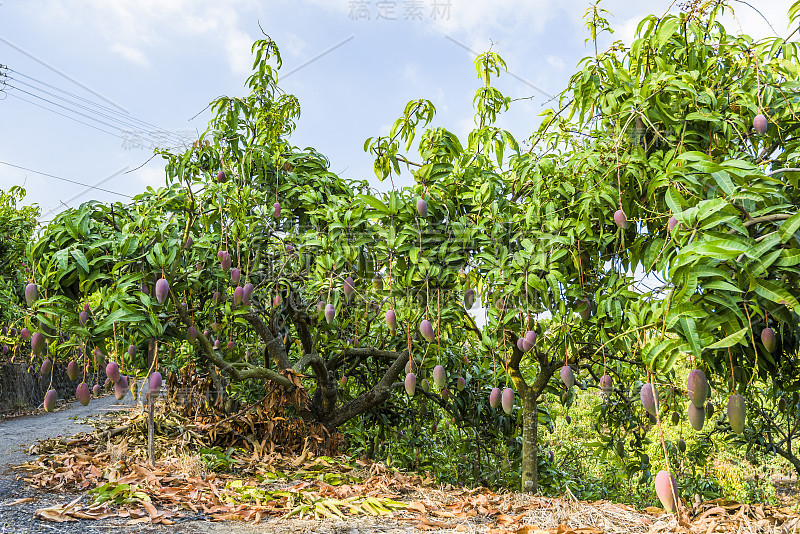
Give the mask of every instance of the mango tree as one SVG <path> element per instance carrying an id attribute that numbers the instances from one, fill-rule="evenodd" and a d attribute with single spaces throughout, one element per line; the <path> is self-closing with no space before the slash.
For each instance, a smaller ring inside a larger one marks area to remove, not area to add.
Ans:
<path id="1" fill-rule="evenodd" d="M 800 472 L 797 450 L 798 330 L 798 258 L 800 242 L 797 185 L 797 132 L 798 42 L 776 37 L 755 42 L 745 35 L 729 35 L 717 18 L 730 6 L 720 3 L 692 3 L 681 14 L 644 18 L 629 49 L 616 44 L 606 52 L 585 60 L 562 97 L 562 109 L 549 111 L 533 142 L 554 148 L 569 145 L 569 139 L 583 138 L 582 146 L 559 160 L 558 173 L 544 177 L 548 184 L 563 173 L 580 177 L 580 198 L 566 209 L 571 212 L 589 210 L 623 228 L 625 240 L 614 248 L 621 268 L 635 270 L 661 286 L 661 302 L 640 320 L 643 328 L 630 348 L 642 358 L 655 378 L 690 396 L 689 413 L 696 428 L 703 429 L 704 379 L 694 372 L 688 384 L 673 386 L 669 370 L 687 354 L 692 368 L 700 370 L 723 400 L 714 429 L 739 435 L 737 440 L 783 456 Z M 789 10 L 791 25 L 796 25 L 800 2 Z M 602 20 L 595 15 L 590 24 L 602 28 Z"/>
<path id="2" fill-rule="evenodd" d="M 48 334 L 48 351 L 62 359 L 81 358 L 92 364 L 104 364 L 107 357 L 128 371 L 146 374 L 158 368 L 156 346 L 165 360 L 165 348 L 189 341 L 195 348 L 194 363 L 213 378 L 221 406 L 231 383 L 268 380 L 281 385 L 295 398 L 298 415 L 334 428 L 403 390 L 400 374 L 412 357 L 416 368 L 433 369 L 433 354 L 438 362 L 459 356 L 449 348 L 465 340 L 465 313 L 456 314 L 440 303 L 457 278 L 457 260 L 439 268 L 438 278 L 422 275 L 408 260 L 419 248 L 420 224 L 425 225 L 410 191 L 396 191 L 382 200 L 369 194 L 368 183 L 344 180 L 329 172 L 326 158 L 312 149 L 301 150 L 287 143 L 300 109 L 296 100 L 277 88 L 278 49 L 269 38 L 254 44 L 254 74 L 247 81 L 252 93 L 244 98 L 222 98 L 211 104 L 216 115 L 196 144 L 184 153 L 161 152 L 167 162 L 166 187 L 141 193 L 130 205 L 89 203 L 60 214 L 29 248 L 39 298 L 30 303 L 28 326 Z M 418 328 L 424 317 L 448 328 L 437 334 L 437 345 L 422 339 Z M 390 229 L 374 216 L 376 204 L 390 210 L 395 226 Z M 358 377 L 358 387 L 346 385 L 348 376 Z"/>
<path id="3" fill-rule="evenodd" d="M 797 235 L 793 101 L 796 81 L 796 44 L 773 39 L 759 43 L 729 35 L 716 20 L 725 3 L 643 21 L 629 50 L 618 45 L 585 60 L 525 148 L 496 121 L 513 103 L 491 84 L 506 66 L 494 51 L 480 55 L 474 64 L 482 84 L 474 97 L 476 127 L 464 141 L 444 127 L 432 127 L 435 107 L 425 99 L 411 101 L 386 136 L 366 140 L 380 180 L 411 168 L 415 186 L 375 195 L 364 181 L 343 180 L 329 171 L 324 155 L 288 143 L 300 110 L 297 100 L 277 87 L 280 53 L 271 39 L 257 41 L 249 96 L 213 101 L 214 117 L 194 147 L 182 153 L 161 152 L 167 162 L 166 188 L 144 192 L 131 205 L 90 203 L 60 215 L 28 249 L 40 298 L 32 303 L 27 324 L 48 333 L 51 353 L 80 349 L 85 359 L 95 347 L 130 370 L 158 369 L 155 347 L 192 341 L 194 363 L 212 377 L 221 401 L 236 383 L 271 380 L 293 394 L 298 415 L 334 428 L 399 394 L 422 394 L 446 407 L 465 400 L 461 379 L 470 364 L 499 370 L 482 393 L 511 412 L 514 388 L 523 403 L 522 488 L 538 490 L 538 424 L 549 419 L 540 402 L 549 393 L 570 404 L 574 387 L 596 387 L 606 395 L 598 426 L 604 443 L 617 445 L 630 438 L 638 454 L 629 456 L 624 468 L 651 476 L 642 452 L 649 410 L 659 426 L 666 407 L 679 407 L 685 387 L 675 383 L 675 364 L 688 358 L 719 390 L 728 375 L 751 409 L 745 436 L 792 459 L 790 419 L 796 391 Z M 783 413 L 753 401 L 758 387 L 785 399 Z M 599 10 L 591 10 L 587 22 L 594 38 L 607 26 Z M 476 300 L 484 307 L 487 323 L 480 329 L 469 311 Z M 655 292 L 630 289 L 644 276 L 661 284 Z M 661 392 L 643 409 L 636 401 L 654 386 Z M 480 363 L 463 360 L 466 351 L 480 356 Z M 743 422 L 734 402 L 734 430 Z M 407 154 L 418 135 L 417 155 Z"/>
<path id="4" fill-rule="evenodd" d="M 622 411 L 602 409 L 608 445 L 629 433 L 640 446 L 642 437 L 635 422 L 620 429 L 619 421 L 632 420 L 623 413 L 640 395 L 658 425 L 665 409 L 683 408 L 682 393 L 692 396 L 693 425 L 702 429 L 707 394 L 675 382 L 675 362 L 689 360 L 719 391 L 730 390 L 727 424 L 723 414 L 715 428 L 744 432 L 743 395 L 753 391 L 747 404 L 758 422 L 747 428 L 746 440 L 778 453 L 800 467 L 791 443 L 797 429 L 797 337 L 796 260 L 800 215 L 796 214 L 794 111 L 797 77 L 797 43 L 776 38 L 754 43 L 746 36 L 730 36 L 716 19 L 727 4 L 693 4 L 680 14 L 642 20 L 630 49 L 616 43 L 607 51 L 585 59 L 560 97 L 558 108 L 546 110 L 541 127 L 530 137 L 530 148 L 523 152 L 509 132 L 493 126 L 496 116 L 511 104 L 489 81 L 505 64 L 491 52 L 475 60 L 484 86 L 475 95 L 477 125 L 463 151 L 452 133 L 437 127 L 423 133 L 418 164 L 399 152 L 401 140 L 408 150 L 419 117 L 412 101 L 390 136 L 367 143 L 376 155 L 376 172 L 382 179 L 403 165 L 412 166 L 418 187 L 447 206 L 447 217 L 474 231 L 466 287 L 479 287 L 490 321 L 480 334 L 488 358 L 499 355 L 524 402 L 523 488 L 536 490 L 537 402 L 557 368 L 564 366 L 564 399 L 567 403 L 574 372 L 586 367 L 594 383 L 616 392 Z M 608 26 L 597 7 L 586 14 L 593 39 Z M 629 290 L 634 274 L 659 285 L 657 294 Z M 540 335 L 532 349 L 516 343 L 526 330 Z M 626 467 L 649 476 L 646 459 L 641 454 Z M 534 317 L 551 316 L 550 330 L 536 332 Z M 586 322 L 577 322 L 572 311 L 579 311 Z M 800 2 L 788 14 L 795 21 Z M 763 391 L 771 397 L 764 408 Z"/>
<path id="5" fill-rule="evenodd" d="M 13 311 L 18 308 L 19 303 L 23 300 L 22 288 L 27 275 L 25 260 L 25 248 L 35 229 L 36 218 L 40 211 L 35 205 L 29 206 L 22 206 L 18 204 L 25 198 L 26 191 L 19 186 L 14 186 L 5 191 L 0 190 L 0 232 L 3 236 L 0 246 L 0 321 L 4 324 L 13 322 L 19 318 Z"/>

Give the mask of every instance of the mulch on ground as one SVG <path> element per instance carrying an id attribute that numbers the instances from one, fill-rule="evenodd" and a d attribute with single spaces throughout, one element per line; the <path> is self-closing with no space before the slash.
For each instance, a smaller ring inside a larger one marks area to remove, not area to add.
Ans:
<path id="1" fill-rule="evenodd" d="M 146 416 L 141 410 L 125 413 L 112 423 L 98 423 L 94 433 L 39 442 L 31 451 L 41 456 L 19 467 L 20 476 L 32 487 L 65 493 L 62 502 L 34 510 L 37 518 L 51 522 L 106 521 L 128 525 L 169 525 L 197 518 L 213 521 L 244 521 L 254 524 L 273 520 L 378 521 L 414 527 L 408 531 L 431 530 L 460 532 L 550 534 L 652 533 L 671 532 L 800 532 L 800 516 L 788 506 L 749 505 L 721 500 L 694 504 L 676 516 L 654 507 L 643 510 L 606 501 L 584 502 L 570 496 L 551 498 L 515 493 L 497 493 L 485 488 L 458 488 L 440 485 L 420 474 L 402 472 L 380 463 L 317 454 L 330 436 L 306 434 L 304 439 L 291 439 L 291 448 L 276 447 L 275 432 L 306 432 L 288 419 L 248 408 L 237 418 L 190 418 L 162 409 L 156 416 L 158 462 L 152 467 L 146 461 Z M 0 502 L 0 507 L 13 507 L 29 503 L 29 498 Z M 219 447 L 236 436 L 237 447 Z M 245 431 L 260 428 L 257 441 Z"/>

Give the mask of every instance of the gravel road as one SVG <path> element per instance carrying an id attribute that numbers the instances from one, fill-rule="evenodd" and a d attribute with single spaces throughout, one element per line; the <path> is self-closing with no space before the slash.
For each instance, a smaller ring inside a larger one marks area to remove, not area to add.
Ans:
<path id="1" fill-rule="evenodd" d="M 118 401 L 113 395 L 109 395 L 92 400 L 87 407 L 77 402 L 59 406 L 58 410 L 50 413 L 44 412 L 32 415 L 13 418 L 0 421 L 0 470 L 5 471 L 8 465 L 14 465 L 26 462 L 32 458 L 26 451 L 28 447 L 37 441 L 62 436 L 71 436 L 80 432 L 87 432 L 93 430 L 92 426 L 81 422 L 87 418 L 100 416 L 116 411 L 130 409 L 135 405 L 131 396 L 127 395 L 122 401 Z"/>

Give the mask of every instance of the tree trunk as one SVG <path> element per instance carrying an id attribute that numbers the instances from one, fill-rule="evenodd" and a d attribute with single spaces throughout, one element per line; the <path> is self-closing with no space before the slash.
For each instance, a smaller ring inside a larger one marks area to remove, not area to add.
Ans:
<path id="1" fill-rule="evenodd" d="M 538 492 L 538 410 L 536 394 L 532 387 L 523 399 L 523 436 L 521 490 L 524 492 L 533 493 Z"/>
<path id="2" fill-rule="evenodd" d="M 799 478 L 800 476 L 800 459 L 795 454 L 791 452 L 791 450 L 787 445 L 787 449 L 782 448 L 784 447 L 775 446 L 774 451 L 779 455 L 788 460 L 795 470 Z"/>

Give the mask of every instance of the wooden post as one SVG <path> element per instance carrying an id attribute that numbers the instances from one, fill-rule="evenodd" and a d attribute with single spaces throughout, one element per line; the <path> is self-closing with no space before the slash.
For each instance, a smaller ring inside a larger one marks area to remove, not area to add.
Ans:
<path id="1" fill-rule="evenodd" d="M 148 391 L 147 396 L 149 405 L 148 414 L 148 453 L 150 466 L 155 467 L 154 437 L 154 401 L 153 396 L 149 390 L 149 382 L 148 385 Z"/>
<path id="2" fill-rule="evenodd" d="M 151 390 L 149 381 L 150 377 L 147 377 L 147 392 L 146 392 L 148 404 L 148 457 L 150 466 L 155 468 L 154 435 L 154 399 Z M 148 368 L 151 368 L 155 357 L 155 339 L 151 338 L 148 345 Z"/>

